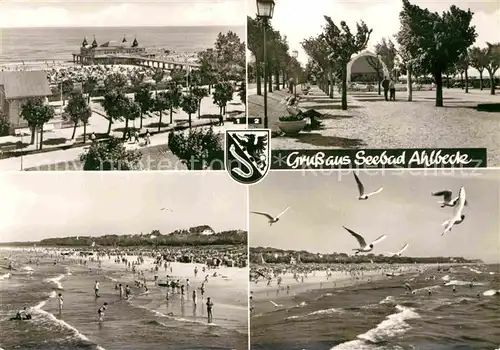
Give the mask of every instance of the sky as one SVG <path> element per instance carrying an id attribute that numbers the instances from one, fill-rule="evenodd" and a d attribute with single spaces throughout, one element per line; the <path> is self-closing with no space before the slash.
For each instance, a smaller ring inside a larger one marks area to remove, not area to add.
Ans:
<path id="1" fill-rule="evenodd" d="M 0 192 L 3 198 L 0 202 L 0 212 L 2 216 L 0 223 L 0 242 L 34 241 L 51 237 L 80 236 L 98 236 L 106 234 L 129 234 L 148 233 L 157 228 L 164 234 L 169 233 L 177 229 L 185 229 L 199 225 L 209 225 L 217 232 L 233 229 L 247 230 L 247 188 L 233 181 L 226 172 L 193 172 L 185 173 L 125 172 L 91 173 L 85 172 L 48 172 L 44 173 L 16 172 L 9 173 L 3 172 L 0 176 Z M 161 211 L 162 207 L 171 208 L 173 212 Z"/>
<path id="2" fill-rule="evenodd" d="M 294 250 L 304 250 L 316 253 L 352 253 L 352 249 L 358 247 L 357 240 L 341 227 L 345 226 L 362 235 L 368 243 L 386 233 L 387 239 L 375 246 L 373 253 L 378 254 L 398 251 L 406 243 L 410 244 L 404 255 L 409 256 L 462 256 L 468 258 L 480 258 L 487 262 L 500 262 L 500 224 L 499 220 L 500 170 L 476 170 L 475 174 L 457 172 L 454 176 L 439 174 L 429 171 L 426 176 L 416 171 L 371 171 L 358 174 L 368 193 L 384 186 L 383 191 L 366 201 L 357 200 L 358 192 L 353 175 L 347 171 L 329 176 L 325 173 L 301 172 L 270 172 L 262 182 L 250 188 L 250 210 L 264 212 L 277 215 L 289 206 L 289 210 L 283 215 L 278 223 L 269 226 L 265 217 L 251 213 L 249 242 L 251 247 L 269 247 Z M 464 185 L 469 206 L 464 209 L 465 220 L 442 237 L 442 223 L 453 216 L 453 208 L 441 208 L 437 202 L 440 198 L 430 196 L 431 192 L 448 189 L 456 193 Z"/>
<path id="3" fill-rule="evenodd" d="M 222 26 L 244 26 L 246 19 L 246 7 L 245 0 L 137 0 L 129 1 L 107 0 L 47 0 L 43 1 L 3 0 L 0 3 L 0 28 L 25 27 L 121 27 L 148 26 L 207 26 L 211 25 Z"/>
<path id="4" fill-rule="evenodd" d="M 329 15 L 337 24 L 343 19 L 354 31 L 356 23 L 362 20 L 373 30 L 367 49 L 373 51 L 374 45 L 384 37 L 392 37 L 399 29 L 399 13 L 402 7 L 402 0 L 318 0 L 275 0 L 276 5 L 272 22 L 273 27 L 287 37 L 290 45 L 290 51 L 295 50 L 299 51 L 299 59 L 304 65 L 309 59 L 300 44 L 305 38 L 321 34 L 325 22 L 323 15 Z M 447 9 L 453 4 L 465 10 L 469 8 L 475 13 L 472 24 L 476 26 L 476 30 L 478 34 L 475 45 L 486 46 L 486 42 L 498 42 L 500 29 L 500 1 L 496 0 L 467 1 L 463 0 L 440 0 L 436 1 L 424 0 L 410 0 L 411 3 L 440 13 Z M 247 9 L 249 16 L 254 17 L 257 11 L 255 1 L 249 0 Z"/>

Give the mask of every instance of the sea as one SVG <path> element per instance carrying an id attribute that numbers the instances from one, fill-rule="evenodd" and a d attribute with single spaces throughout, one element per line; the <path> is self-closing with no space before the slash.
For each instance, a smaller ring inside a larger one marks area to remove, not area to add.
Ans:
<path id="1" fill-rule="evenodd" d="M 19 349 L 46 350 L 171 350 L 191 350 L 202 349 L 227 350 L 231 349 L 248 350 L 248 312 L 247 285 L 237 288 L 225 281 L 213 282 L 211 277 L 206 285 L 206 296 L 211 296 L 214 303 L 212 323 L 208 324 L 204 302 L 200 300 L 195 308 L 190 297 L 181 303 L 179 295 L 171 295 L 167 302 L 165 289 L 148 282 L 149 292 L 134 287 L 134 276 L 123 268 L 102 267 L 101 271 L 65 261 L 56 264 L 50 259 L 40 260 L 40 264 L 26 260 L 26 255 L 18 256 L 10 252 L 10 259 L 17 262 L 19 268 L 13 271 L 0 270 L 0 348 L 7 350 Z M 120 300 L 115 283 L 127 284 L 132 287 L 132 297 L 128 300 Z M 9 319 L 25 306 L 31 309 L 32 319 L 28 321 L 13 321 Z M 99 324 L 97 311 L 106 301 L 108 305 L 103 323 Z M 247 268 L 228 271 L 219 268 L 221 274 L 248 275 Z M 188 264 L 172 263 L 173 269 L 171 275 L 176 276 L 176 271 L 185 271 Z M 63 311 L 59 313 L 57 296 L 60 292 L 64 296 Z M 93 289 L 95 281 L 100 282 L 100 297 L 96 299 Z M 196 288 L 197 280 L 191 276 L 192 288 Z M 192 266 L 188 266 L 188 271 L 193 271 Z"/>
<path id="2" fill-rule="evenodd" d="M 235 32 L 245 42 L 245 26 L 238 27 L 216 26 L 195 26 L 193 27 L 101 27 L 30 28 L 0 28 L 0 63 L 28 61 L 72 61 L 72 53 L 78 52 L 84 37 L 91 43 L 94 35 L 99 45 L 112 40 L 121 43 L 124 35 L 130 43 L 136 38 L 141 46 L 148 48 L 165 49 L 177 52 L 185 52 L 190 53 L 204 50 L 213 47 L 219 33 Z"/>
<path id="3" fill-rule="evenodd" d="M 258 350 L 417 350 L 495 350 L 500 348 L 500 265 L 482 265 L 477 267 L 457 266 L 448 271 L 429 270 L 420 274 L 393 277 L 338 289 L 328 288 L 312 290 L 278 302 L 284 307 L 271 309 L 263 313 L 256 313 L 251 319 L 251 350 Z M 404 283 L 414 277 L 411 283 L 414 293 L 405 293 Z"/>

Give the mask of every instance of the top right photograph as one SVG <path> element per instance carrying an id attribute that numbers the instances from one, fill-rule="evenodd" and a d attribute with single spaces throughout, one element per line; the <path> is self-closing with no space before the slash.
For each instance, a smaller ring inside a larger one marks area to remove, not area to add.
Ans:
<path id="1" fill-rule="evenodd" d="M 248 67 L 247 104 L 250 127 L 271 129 L 273 150 L 453 148 L 486 148 L 488 166 L 500 166 L 500 98 L 498 90 L 500 86 L 500 0 L 467 1 L 389 0 L 385 1 L 277 0 L 248 0 L 247 63 Z"/>

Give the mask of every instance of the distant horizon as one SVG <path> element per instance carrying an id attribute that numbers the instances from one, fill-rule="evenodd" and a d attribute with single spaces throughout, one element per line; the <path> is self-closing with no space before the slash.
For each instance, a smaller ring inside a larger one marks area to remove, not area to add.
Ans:
<path id="1" fill-rule="evenodd" d="M 256 249 L 273 249 L 283 251 L 291 251 L 296 253 L 305 252 L 309 254 L 324 255 L 322 256 L 346 254 L 350 257 L 354 256 L 344 252 L 335 252 L 327 253 L 317 252 L 306 250 L 302 250 L 288 249 L 266 246 L 249 246 L 249 250 Z M 467 260 L 480 260 L 485 263 L 489 263 L 488 260 L 478 257 L 453 256 L 444 255 L 440 256 L 437 255 L 433 256 L 417 256 L 405 255 L 400 258 L 439 258 L 454 258 L 458 257 L 463 258 Z M 371 252 L 366 254 L 359 254 L 359 256 L 367 256 L 371 253 L 375 256 L 381 256 L 389 257 L 382 253 L 377 254 Z M 491 264 L 500 264 L 500 262 L 491 262 Z"/>

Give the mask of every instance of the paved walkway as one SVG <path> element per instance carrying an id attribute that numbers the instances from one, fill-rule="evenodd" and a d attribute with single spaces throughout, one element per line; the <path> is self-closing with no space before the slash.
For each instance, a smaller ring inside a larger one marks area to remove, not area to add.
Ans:
<path id="1" fill-rule="evenodd" d="M 348 111 L 343 111 L 340 107 L 340 97 L 338 93 L 332 100 L 315 86 L 310 95 L 301 100 L 300 107 L 304 109 L 314 109 L 321 113 L 326 114 L 323 119 L 325 129 L 308 133 L 303 131 L 296 137 L 277 137 L 272 140 L 272 149 L 379 148 L 458 148 L 479 147 L 488 149 L 488 166 L 500 166 L 500 112 L 480 112 L 475 107 L 482 103 L 500 103 L 500 95 L 490 96 L 488 91 L 470 90 L 469 95 L 460 89 L 443 89 L 445 107 L 434 107 L 435 91 L 414 91 L 413 102 L 406 101 L 406 92 L 397 93 L 398 100 L 394 102 L 387 102 L 375 93 L 355 92 L 348 94 Z M 285 112 L 284 106 L 278 103 L 287 95 L 283 90 L 273 93 L 269 98 L 270 126 Z M 254 95 L 248 98 L 249 116 L 263 116 L 263 97 Z"/>

